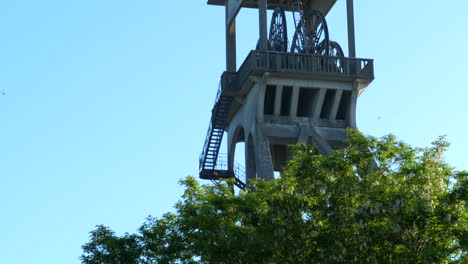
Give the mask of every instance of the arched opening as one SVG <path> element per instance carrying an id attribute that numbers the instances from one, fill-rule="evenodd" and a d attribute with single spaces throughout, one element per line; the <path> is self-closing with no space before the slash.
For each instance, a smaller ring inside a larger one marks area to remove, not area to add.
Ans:
<path id="1" fill-rule="evenodd" d="M 235 169 L 236 165 L 240 165 L 244 167 L 245 168 L 244 158 L 245 154 L 245 135 L 244 130 L 242 127 L 238 127 L 235 131 L 232 140 L 230 148 L 231 148 L 229 155 L 230 157 L 230 169 Z"/>
<path id="2" fill-rule="evenodd" d="M 238 127 L 235 131 L 231 141 L 229 157 L 229 169 L 233 171 L 235 176 L 244 183 L 246 183 L 245 164 L 245 133 L 243 127 Z"/>

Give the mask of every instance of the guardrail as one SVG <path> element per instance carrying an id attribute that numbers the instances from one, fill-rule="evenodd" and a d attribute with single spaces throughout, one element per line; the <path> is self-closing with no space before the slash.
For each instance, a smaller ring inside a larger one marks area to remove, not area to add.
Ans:
<path id="1" fill-rule="evenodd" d="M 234 176 L 237 180 L 245 184 L 246 183 L 246 179 L 245 168 L 241 164 L 234 160 L 233 168 Z M 215 169 L 218 170 L 228 170 L 228 155 L 225 153 L 219 153 L 218 158 Z"/>
<path id="2" fill-rule="evenodd" d="M 212 115 L 210 120 L 209 125 L 205 139 L 202 152 L 200 156 L 199 157 L 199 168 L 200 172 L 203 168 L 206 157 L 206 153 L 211 133 L 214 115 Z M 220 81 L 218 88 L 217 93 L 218 94 L 216 94 L 214 106 L 212 112 L 216 106 L 217 102 L 218 102 L 222 92 L 222 86 Z"/>
<path id="3" fill-rule="evenodd" d="M 355 78 L 370 79 L 374 79 L 373 63 L 373 59 L 351 58 L 345 57 L 323 56 L 307 54 L 291 53 L 273 52 L 269 51 L 265 52 L 253 50 L 249 54 L 239 69 L 237 73 L 224 73 L 222 78 L 223 80 L 223 90 L 238 90 L 245 80 L 254 72 L 277 72 L 321 75 L 330 76 Z"/>

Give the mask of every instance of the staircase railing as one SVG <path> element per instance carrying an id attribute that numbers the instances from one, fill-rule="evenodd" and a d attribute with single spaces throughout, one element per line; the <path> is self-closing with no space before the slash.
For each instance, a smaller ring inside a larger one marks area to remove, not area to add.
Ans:
<path id="1" fill-rule="evenodd" d="M 234 177 L 236 181 L 236 185 L 240 188 L 244 189 L 246 185 L 246 179 L 245 168 L 239 163 L 235 161 L 234 162 L 232 171 Z M 228 155 L 225 153 L 220 153 L 218 157 L 216 165 L 215 170 L 220 171 L 228 171 Z"/>
<path id="2" fill-rule="evenodd" d="M 201 171 L 204 167 L 205 162 L 206 160 L 206 156 L 211 135 L 213 127 L 212 126 L 215 116 L 214 114 L 213 116 L 213 111 L 214 111 L 220 98 L 222 92 L 222 88 L 221 81 L 220 81 L 215 99 L 215 102 L 212 111 L 212 115 L 209 124 L 202 152 L 199 158 L 199 171 Z"/>
<path id="3" fill-rule="evenodd" d="M 223 96 L 222 92 L 223 87 L 221 82 L 220 82 L 216 96 L 214 106 L 212 110 L 212 116 L 209 125 L 202 152 L 199 158 L 199 167 L 200 177 L 204 179 L 210 179 L 214 181 L 225 178 L 234 178 L 236 186 L 242 189 L 246 188 L 245 177 L 245 171 L 242 166 L 237 163 L 236 162 L 231 170 L 229 167 L 227 158 L 220 158 L 219 152 L 224 131 L 227 121 L 230 106 L 233 98 L 228 96 Z"/>

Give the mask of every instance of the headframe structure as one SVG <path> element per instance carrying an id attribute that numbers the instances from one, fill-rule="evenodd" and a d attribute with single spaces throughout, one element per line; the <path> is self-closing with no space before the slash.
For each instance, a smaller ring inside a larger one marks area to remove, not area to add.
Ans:
<path id="1" fill-rule="evenodd" d="M 356 110 L 357 98 L 374 79 L 373 59 L 356 58 L 353 0 L 347 0 L 348 56 L 344 55 L 340 45 L 330 39 L 325 17 L 334 5 L 336 0 L 208 0 L 208 4 L 225 6 L 226 44 L 226 71 L 222 74 L 203 151 L 200 157 L 200 178 L 215 181 L 233 177 L 238 188 L 245 188 L 251 178 L 272 179 L 274 170 L 280 172 L 290 156 L 288 145 L 303 142 L 315 144 L 320 153 L 327 154 L 340 147 L 346 137 L 346 128 L 356 128 Z M 241 8 L 257 8 L 259 12 L 259 39 L 255 49 L 249 53 L 241 66 L 237 69 L 236 54 L 236 17 Z M 245 142 L 245 175 L 233 159 L 237 142 Z M 294 24 L 294 36 L 290 44 L 288 39 L 286 13 L 292 13 Z M 222 159 L 219 154 L 224 132 L 227 132 L 227 159 Z M 267 10 L 273 10 L 269 31 L 267 27 Z"/>

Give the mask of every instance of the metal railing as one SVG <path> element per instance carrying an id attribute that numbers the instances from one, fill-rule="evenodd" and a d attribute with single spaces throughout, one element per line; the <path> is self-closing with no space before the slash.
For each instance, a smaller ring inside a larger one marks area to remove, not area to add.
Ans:
<path id="1" fill-rule="evenodd" d="M 251 51 L 243 64 L 239 70 L 239 74 L 243 71 L 257 70 L 287 72 L 295 72 L 315 74 L 338 74 L 346 76 L 353 76 L 365 78 L 373 78 L 373 60 L 369 59 L 313 55 L 307 54 L 289 53 L 271 52 Z"/>
<path id="2" fill-rule="evenodd" d="M 205 161 L 207 148 L 209 143 L 209 139 L 211 134 L 212 126 L 212 122 L 210 121 L 207 134 L 205 138 L 205 140 L 202 152 L 199 157 L 199 170 L 200 172 L 203 168 L 204 170 L 204 165 Z"/>
<path id="3" fill-rule="evenodd" d="M 236 78 L 224 74 L 223 89 L 237 90 L 249 76 L 254 72 L 273 72 L 294 73 L 341 77 L 369 79 L 374 79 L 373 64 L 373 60 L 369 59 L 342 57 L 313 55 L 309 54 L 289 53 L 266 51 L 266 52 L 254 50 L 249 53 L 236 74 Z"/>
<path id="4" fill-rule="evenodd" d="M 241 181 L 241 182 L 246 183 L 246 179 L 245 168 L 239 163 L 235 161 L 234 162 L 233 167 L 234 177 Z M 215 170 L 226 171 L 228 170 L 228 155 L 225 153 L 220 153 L 217 160 Z"/>
<path id="5" fill-rule="evenodd" d="M 203 168 L 204 170 L 204 165 L 206 157 L 209 141 L 212 131 L 212 127 L 215 116 L 212 114 L 209 124 L 202 152 L 200 156 L 199 157 L 199 168 L 200 172 Z M 217 105 L 222 93 L 222 88 L 221 81 L 220 81 L 215 99 L 215 102 L 212 111 L 212 113 L 217 106 Z"/>

